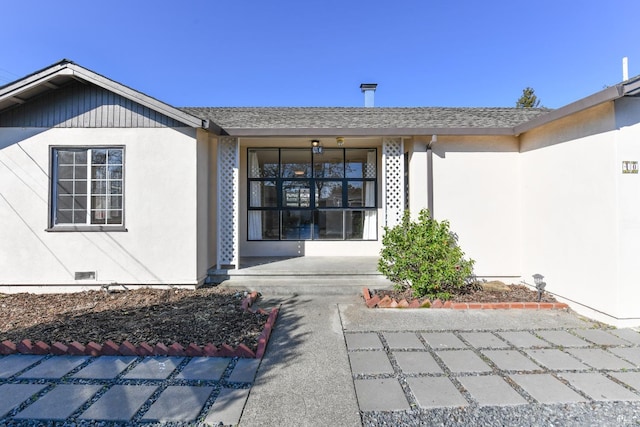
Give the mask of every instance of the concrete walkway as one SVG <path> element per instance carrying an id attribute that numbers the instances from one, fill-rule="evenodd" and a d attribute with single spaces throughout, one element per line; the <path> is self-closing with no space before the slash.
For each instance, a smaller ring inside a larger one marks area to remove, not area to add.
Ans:
<path id="1" fill-rule="evenodd" d="M 631 424 L 632 414 L 640 414 L 640 333 L 630 329 L 597 329 L 597 324 L 563 311 L 539 310 L 401 310 L 367 309 L 359 296 L 304 296 L 266 297 L 259 303 L 266 307 L 281 305 L 280 315 L 263 360 L 217 358 L 32 356 L 22 355 L 0 356 L 0 425 L 18 425 L 26 420 L 55 421 L 72 425 L 90 425 L 95 421 L 128 425 L 173 423 L 182 424 L 264 426 L 348 426 L 392 424 L 472 424 L 489 415 L 494 423 L 553 424 L 558 410 L 570 415 L 573 410 L 588 412 L 602 404 L 613 404 L 618 414 L 615 425 Z M 606 412 L 594 424 L 607 423 Z"/>

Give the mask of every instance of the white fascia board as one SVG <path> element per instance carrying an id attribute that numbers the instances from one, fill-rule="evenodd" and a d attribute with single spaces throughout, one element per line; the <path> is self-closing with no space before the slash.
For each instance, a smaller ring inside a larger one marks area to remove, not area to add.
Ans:
<path id="1" fill-rule="evenodd" d="M 8 98 L 15 97 L 19 98 L 19 94 L 24 92 L 32 88 L 43 84 L 57 76 L 64 75 L 72 75 L 73 71 L 66 69 L 66 65 L 57 65 L 38 73 L 17 81 L 1 89 L 0 90 L 0 101 Z"/>

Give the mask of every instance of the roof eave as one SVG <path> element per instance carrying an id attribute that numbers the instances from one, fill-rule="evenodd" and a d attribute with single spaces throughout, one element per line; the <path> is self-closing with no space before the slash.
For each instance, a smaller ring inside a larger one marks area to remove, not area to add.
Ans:
<path id="1" fill-rule="evenodd" d="M 45 85 L 54 78 L 61 76 L 68 76 L 77 80 L 91 83 L 131 100 L 167 116 L 179 122 L 194 128 L 209 128 L 208 121 L 189 114 L 149 96 L 118 83 L 67 60 L 63 60 L 51 66 L 8 85 L 0 89 L 0 101 L 11 99 L 15 99 L 17 103 L 27 102 L 19 97 L 28 90 L 40 85 Z"/>
<path id="2" fill-rule="evenodd" d="M 532 129 L 593 107 L 603 103 L 609 102 L 622 97 L 626 94 L 625 85 L 616 85 L 603 90 L 560 108 L 543 115 L 537 117 L 514 128 L 514 134 L 519 135 Z M 640 85 L 640 82 L 633 82 L 637 85 Z"/>
<path id="3" fill-rule="evenodd" d="M 497 135 L 514 136 L 513 128 L 452 128 L 426 127 L 424 128 L 223 128 L 221 134 L 236 137 L 311 137 L 315 136 L 319 137 L 328 136 L 360 137 L 367 136 L 392 136 L 396 137 L 400 136 L 404 137 L 428 135 L 461 135 L 465 136 L 474 135 L 480 136 Z"/>

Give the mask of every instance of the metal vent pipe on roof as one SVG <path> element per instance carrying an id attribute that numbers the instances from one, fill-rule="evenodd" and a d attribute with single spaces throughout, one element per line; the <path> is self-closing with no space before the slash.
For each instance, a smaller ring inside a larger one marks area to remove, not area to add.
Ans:
<path id="1" fill-rule="evenodd" d="M 363 106 L 368 107 L 374 107 L 374 94 L 377 87 L 377 84 L 373 83 L 364 83 L 359 86 L 361 90 L 364 94 L 365 101 Z"/>

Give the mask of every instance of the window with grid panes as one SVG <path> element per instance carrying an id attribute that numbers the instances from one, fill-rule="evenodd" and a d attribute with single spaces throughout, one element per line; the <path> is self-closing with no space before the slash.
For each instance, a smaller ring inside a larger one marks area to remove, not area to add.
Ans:
<path id="1" fill-rule="evenodd" d="M 52 227 L 61 226 L 122 226 L 124 217 L 123 188 L 124 149 L 120 147 L 95 147 L 87 148 L 61 147 L 52 149 L 52 222 Z"/>

